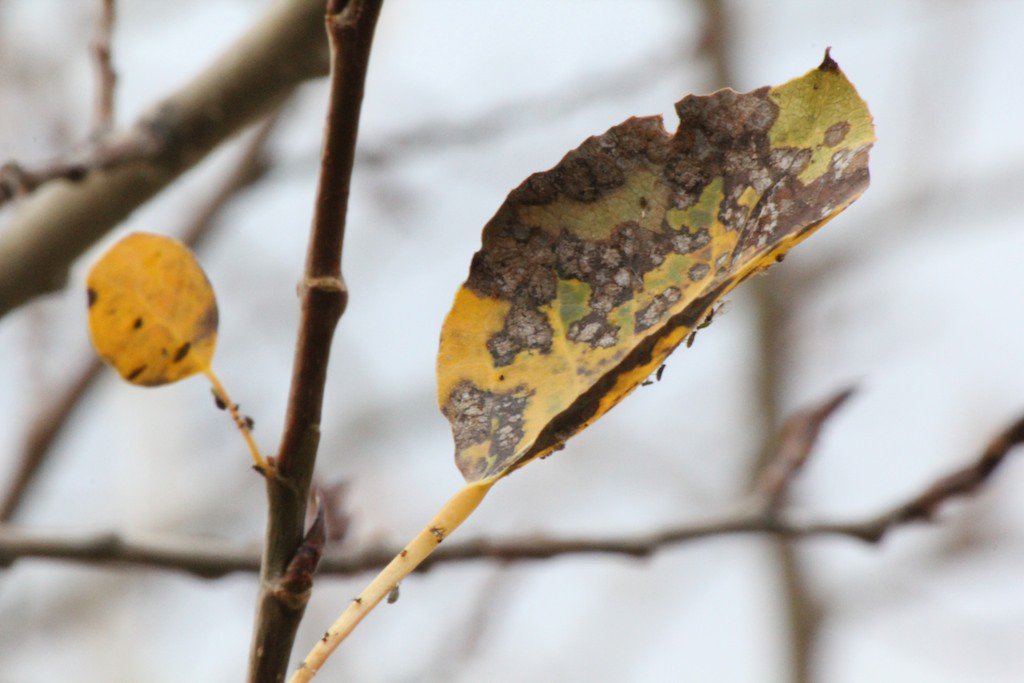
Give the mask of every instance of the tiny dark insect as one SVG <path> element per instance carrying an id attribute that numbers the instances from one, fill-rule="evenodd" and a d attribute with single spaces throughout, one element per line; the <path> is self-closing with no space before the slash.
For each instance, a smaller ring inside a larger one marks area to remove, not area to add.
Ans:
<path id="1" fill-rule="evenodd" d="M 395 584 L 388 593 L 387 598 L 387 603 L 392 604 L 396 603 L 399 598 L 399 585 Z"/>
<path id="2" fill-rule="evenodd" d="M 246 428 L 251 432 L 254 428 L 254 419 L 249 416 L 244 416 L 243 418 Z"/>
<path id="3" fill-rule="evenodd" d="M 666 365 L 662 364 L 658 369 L 655 374 L 656 381 L 661 381 L 663 373 L 665 369 Z"/>
<path id="4" fill-rule="evenodd" d="M 143 319 L 140 317 L 135 319 L 133 323 L 133 329 L 137 329 L 136 330 L 141 328 L 143 324 Z"/>
<path id="5" fill-rule="evenodd" d="M 91 308 L 95 303 L 97 299 L 97 294 L 95 290 L 91 288 L 87 288 L 87 293 L 88 307 Z"/>
<path id="6" fill-rule="evenodd" d="M 357 597 L 352 600 L 357 604 L 362 604 L 362 599 L 361 597 Z"/>
<path id="7" fill-rule="evenodd" d="M 649 386 L 654 384 L 654 381 L 647 379 L 648 380 L 644 380 L 641 384 L 641 386 Z"/>
<path id="8" fill-rule="evenodd" d="M 326 642 L 328 641 L 330 636 L 330 632 L 329 631 L 325 631 L 325 632 L 321 639 L 322 642 Z"/>
<path id="9" fill-rule="evenodd" d="M 221 410 L 226 410 L 227 405 L 220 396 L 215 390 L 211 389 L 211 394 L 212 392 L 214 398 L 216 407 Z"/>
<path id="10" fill-rule="evenodd" d="M 407 556 L 408 552 L 406 549 L 403 549 L 400 553 L 400 557 L 404 558 L 405 557 Z"/>
<path id="11" fill-rule="evenodd" d="M 712 322 L 716 314 L 723 310 L 727 302 L 724 301 L 717 304 L 710 309 L 703 320 L 697 325 L 693 329 L 688 336 L 686 342 L 686 347 L 689 348 L 693 345 L 697 332 L 708 327 Z"/>

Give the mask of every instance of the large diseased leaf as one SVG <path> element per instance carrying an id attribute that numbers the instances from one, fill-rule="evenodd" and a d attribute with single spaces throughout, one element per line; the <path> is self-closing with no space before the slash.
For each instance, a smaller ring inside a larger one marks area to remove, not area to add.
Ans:
<path id="1" fill-rule="evenodd" d="M 681 121 L 674 136 L 665 132 L 660 117 L 633 118 L 585 142 L 549 171 L 532 175 L 512 193 L 483 230 L 483 244 L 444 324 L 438 359 L 439 403 L 452 425 L 458 464 L 467 481 L 491 481 L 552 450 L 611 408 L 660 365 L 721 296 L 749 276 L 781 259 L 785 252 L 855 200 L 868 185 L 868 152 L 875 138 L 868 108 L 828 54 L 820 67 L 783 85 L 742 94 L 726 89 L 707 96 L 687 96 L 675 106 Z"/>
<path id="2" fill-rule="evenodd" d="M 208 372 L 214 351 L 218 321 L 218 312 L 213 290 L 191 251 L 174 239 L 150 233 L 131 233 L 111 247 L 94 265 L 87 278 L 90 334 L 98 354 L 127 381 L 144 386 L 156 386 L 176 381 L 200 372 Z"/>

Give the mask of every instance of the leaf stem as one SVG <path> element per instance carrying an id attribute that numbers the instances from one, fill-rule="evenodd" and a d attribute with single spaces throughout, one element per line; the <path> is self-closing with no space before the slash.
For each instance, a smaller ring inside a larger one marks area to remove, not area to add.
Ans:
<path id="1" fill-rule="evenodd" d="M 468 483 L 446 503 L 430 522 L 371 582 L 350 604 L 312 649 L 290 679 L 289 683 L 305 683 L 312 679 L 330 655 L 369 612 L 440 545 L 477 507 L 490 489 L 494 481 Z"/>
<path id="2" fill-rule="evenodd" d="M 248 422 L 238 413 L 238 405 L 231 400 L 225 388 L 213 370 L 208 367 L 202 372 L 212 384 L 213 390 L 219 401 L 224 405 L 244 439 L 248 447 L 256 469 L 265 476 L 271 473 L 272 469 L 270 465 L 261 453 L 253 438 Z"/>

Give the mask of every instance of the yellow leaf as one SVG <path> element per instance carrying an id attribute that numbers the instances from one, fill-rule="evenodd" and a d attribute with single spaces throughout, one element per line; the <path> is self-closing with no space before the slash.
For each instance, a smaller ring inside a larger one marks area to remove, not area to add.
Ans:
<path id="1" fill-rule="evenodd" d="M 681 122 L 674 136 L 665 131 L 660 117 L 633 118 L 583 143 L 549 171 L 533 174 L 513 192 L 483 230 L 482 246 L 443 326 L 438 360 L 438 399 L 453 428 L 457 463 L 468 482 L 493 481 L 533 459 L 548 454 L 615 405 L 652 373 L 704 318 L 716 301 L 746 278 L 780 260 L 789 249 L 853 202 L 868 185 L 868 153 L 875 139 L 870 112 L 828 53 L 820 67 L 783 85 L 742 94 L 725 89 L 708 96 L 687 96 L 675 106 Z"/>
<path id="2" fill-rule="evenodd" d="M 176 381 L 209 369 L 215 347 L 218 316 L 216 301 L 210 284 L 191 251 L 175 239 L 148 233 L 131 233 L 115 244 L 94 265 L 87 279 L 90 332 L 93 344 L 100 356 L 128 381 L 142 386 L 156 386 Z"/>

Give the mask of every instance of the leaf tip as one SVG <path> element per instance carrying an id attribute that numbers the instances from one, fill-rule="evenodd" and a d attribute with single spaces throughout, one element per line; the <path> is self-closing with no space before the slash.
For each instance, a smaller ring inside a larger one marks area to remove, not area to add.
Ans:
<path id="1" fill-rule="evenodd" d="M 839 72 L 839 66 L 835 60 L 830 55 L 831 48 L 830 46 L 826 48 L 824 58 L 818 69 L 823 72 Z"/>

